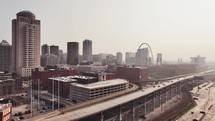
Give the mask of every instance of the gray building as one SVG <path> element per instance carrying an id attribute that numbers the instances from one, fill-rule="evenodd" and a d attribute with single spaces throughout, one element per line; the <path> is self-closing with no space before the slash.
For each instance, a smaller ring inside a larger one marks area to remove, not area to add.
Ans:
<path id="1" fill-rule="evenodd" d="M 52 66 L 56 66 L 58 64 L 59 60 L 58 56 L 53 54 L 45 54 L 47 55 L 42 55 L 41 58 L 41 66 L 43 67 Z"/>
<path id="2" fill-rule="evenodd" d="M 59 54 L 59 46 L 53 45 L 51 45 L 50 48 L 50 54 L 53 54 L 58 56 Z"/>
<path id="3" fill-rule="evenodd" d="M 159 53 L 157 54 L 157 58 L 156 62 L 157 60 L 157 65 L 161 65 L 162 63 L 162 55 L 163 54 Z"/>
<path id="4" fill-rule="evenodd" d="M 191 64 L 195 64 L 199 66 L 205 66 L 206 60 L 205 62 L 206 57 L 202 57 L 199 55 L 196 57 L 191 57 Z"/>
<path id="5" fill-rule="evenodd" d="M 2 40 L 2 42 L 0 44 L 0 71 L 5 72 L 3 71 L 8 71 L 9 73 L 10 69 L 11 63 L 11 58 L 12 46 L 10 45 L 9 44 L 6 40 Z"/>
<path id="6" fill-rule="evenodd" d="M 68 42 L 67 45 L 67 64 L 70 65 L 75 65 L 79 64 L 79 43 L 77 42 Z"/>
<path id="7" fill-rule="evenodd" d="M 148 48 L 141 48 L 143 49 L 138 49 L 138 50 L 135 57 L 137 59 L 135 59 L 136 61 L 136 65 L 149 65 L 150 64 L 149 60 L 150 62 L 149 56 L 149 52 Z"/>
<path id="8" fill-rule="evenodd" d="M 40 20 L 37 20 L 35 15 L 32 12 L 28 11 L 22 11 L 16 14 L 16 19 L 13 19 L 12 22 L 12 71 L 16 73 L 21 76 L 26 77 L 31 76 L 31 74 L 32 70 L 36 68 L 40 68 Z"/>
<path id="9" fill-rule="evenodd" d="M 83 42 L 83 61 L 88 61 L 92 62 L 92 41 L 87 39 L 86 38 Z"/>
<path id="10" fill-rule="evenodd" d="M 122 53 L 121 52 L 117 52 L 116 55 L 117 64 L 122 64 Z"/>
<path id="11" fill-rule="evenodd" d="M 135 53 L 131 52 L 126 52 L 125 55 L 125 61 L 127 65 L 135 65 Z"/>
<path id="12" fill-rule="evenodd" d="M 49 54 L 50 52 L 49 46 L 47 44 L 43 44 L 45 45 L 42 45 L 42 55 Z"/>

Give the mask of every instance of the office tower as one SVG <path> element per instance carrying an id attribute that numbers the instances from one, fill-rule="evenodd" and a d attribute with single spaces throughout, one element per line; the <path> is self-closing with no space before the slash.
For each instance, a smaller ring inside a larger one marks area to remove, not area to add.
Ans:
<path id="1" fill-rule="evenodd" d="M 41 66 L 43 67 L 52 66 L 56 66 L 58 63 L 59 59 L 57 55 L 51 54 L 48 54 L 41 56 Z"/>
<path id="2" fill-rule="evenodd" d="M 152 59 L 149 59 L 149 52 L 148 48 L 141 48 L 143 49 L 138 49 L 137 53 L 136 54 L 136 58 L 135 56 L 136 60 L 136 65 L 148 65 L 152 62 L 149 61 Z"/>
<path id="3" fill-rule="evenodd" d="M 88 61 L 92 62 L 92 41 L 87 39 L 86 38 L 83 42 L 83 61 Z"/>
<path id="4" fill-rule="evenodd" d="M 116 55 L 117 62 L 118 64 L 122 64 L 122 53 L 121 52 L 117 52 Z"/>
<path id="5" fill-rule="evenodd" d="M 59 54 L 59 46 L 53 45 L 51 45 L 50 48 L 50 54 L 53 54 L 58 56 Z"/>
<path id="6" fill-rule="evenodd" d="M 45 45 L 42 45 L 42 56 L 48 54 L 49 54 L 49 50 L 50 52 L 49 47 L 47 44 L 43 44 Z"/>
<path id="7" fill-rule="evenodd" d="M 63 54 L 63 50 L 59 49 L 59 55 L 62 54 Z"/>
<path id="8" fill-rule="evenodd" d="M 75 65 L 79 64 L 79 43 L 77 42 L 68 42 L 67 45 L 67 64 L 71 65 Z"/>
<path id="9" fill-rule="evenodd" d="M 157 65 L 161 65 L 162 63 L 162 55 L 163 54 L 159 53 L 157 55 Z"/>
<path id="10" fill-rule="evenodd" d="M 16 16 L 17 18 L 12 20 L 12 71 L 16 73 L 21 76 L 26 77 L 31 76 L 31 71 L 36 68 L 40 68 L 40 20 L 35 19 L 36 16 L 31 12 L 29 11 L 22 11 L 16 14 Z"/>
<path id="11" fill-rule="evenodd" d="M 5 71 L 9 72 L 10 70 L 11 60 L 11 56 L 12 46 L 10 45 L 9 44 L 6 40 L 2 40 L 2 42 L 0 44 L 0 71 L 4 72 Z"/>
<path id="12" fill-rule="evenodd" d="M 127 65 L 134 65 L 135 63 L 135 53 L 131 52 L 126 52 L 125 56 L 125 60 Z"/>
<path id="13" fill-rule="evenodd" d="M 196 56 L 198 57 L 191 57 L 191 64 L 195 64 L 199 66 L 205 66 L 205 61 L 206 57 L 200 57 L 200 55 Z"/>

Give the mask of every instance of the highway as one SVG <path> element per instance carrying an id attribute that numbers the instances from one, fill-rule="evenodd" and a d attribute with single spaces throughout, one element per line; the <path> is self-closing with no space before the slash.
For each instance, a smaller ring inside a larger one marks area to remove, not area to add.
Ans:
<path id="1" fill-rule="evenodd" d="M 205 83 L 199 86 L 201 89 L 200 88 L 198 92 L 198 87 L 194 88 L 191 92 L 195 94 L 195 101 L 197 105 L 197 106 L 192 109 L 183 116 L 177 120 L 180 121 L 192 121 L 194 119 L 200 120 L 201 118 L 201 121 L 214 121 L 215 117 L 215 113 L 214 115 L 215 109 L 215 99 L 214 101 L 215 93 L 215 87 L 211 86 L 214 85 L 214 82 L 209 82 L 211 83 Z M 204 114 L 199 112 L 201 112 L 202 111 L 206 113 Z"/>
<path id="2" fill-rule="evenodd" d="M 213 70 L 209 71 L 208 71 L 190 75 L 188 76 L 182 77 L 175 79 L 169 80 L 160 84 L 158 84 L 153 87 L 147 88 L 146 90 L 142 90 L 136 91 L 132 93 L 122 96 L 102 102 L 96 104 L 71 111 L 70 112 L 62 113 L 62 111 L 58 110 L 49 113 L 44 115 L 38 116 L 40 117 L 35 117 L 31 119 L 28 120 L 31 121 L 29 120 L 46 121 L 57 121 L 62 120 L 67 121 L 76 120 L 81 118 L 86 117 L 90 115 L 98 113 L 103 111 L 120 105 L 147 95 L 151 93 L 155 92 L 165 87 L 178 83 L 187 79 L 193 79 L 195 75 L 196 76 L 200 76 L 206 73 L 209 73 L 215 71 Z"/>

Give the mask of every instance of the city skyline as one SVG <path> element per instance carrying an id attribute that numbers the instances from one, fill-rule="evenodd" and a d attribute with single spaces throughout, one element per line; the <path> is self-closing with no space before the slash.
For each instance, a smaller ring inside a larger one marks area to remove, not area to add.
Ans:
<path id="1" fill-rule="evenodd" d="M 132 1 L 128 0 L 120 1 L 100 1 L 96 0 L 90 1 L 49 1 L 49 0 L 41 2 L 37 1 L 30 1 L 23 0 L 19 1 L 1 1 L 0 7 L 2 8 L 0 15 L 3 16 L 0 25 L 0 39 L 5 39 L 12 45 L 12 36 L 11 21 L 16 13 L 23 10 L 28 10 L 34 13 L 41 22 L 41 46 L 44 44 L 53 45 L 51 44 L 57 45 L 66 53 L 67 42 L 76 41 L 81 44 L 83 40 L 88 39 L 93 40 L 93 54 L 98 53 L 106 53 L 115 54 L 117 52 L 122 52 L 124 56 L 126 52 L 136 52 L 139 45 L 145 42 L 151 46 L 154 54 L 161 53 L 163 54 L 163 60 L 172 60 L 177 61 L 178 57 L 189 62 L 191 57 L 199 55 L 206 58 L 207 61 L 214 61 L 215 57 L 211 56 L 211 53 L 215 51 L 213 47 L 215 37 L 213 34 L 215 31 L 215 16 L 213 14 L 215 2 L 211 1 L 198 1 L 194 0 L 186 1 L 172 1 L 168 0 L 160 1 Z M 80 48 L 79 54 L 82 53 L 82 49 Z"/>

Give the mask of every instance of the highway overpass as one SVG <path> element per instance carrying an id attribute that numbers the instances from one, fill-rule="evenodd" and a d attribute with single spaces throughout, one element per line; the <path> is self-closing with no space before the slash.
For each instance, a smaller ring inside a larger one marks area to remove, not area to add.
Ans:
<path id="1" fill-rule="evenodd" d="M 132 93 L 101 102 L 88 106 L 76 109 L 73 109 L 73 107 L 68 107 L 36 117 L 34 117 L 28 120 L 47 121 L 57 121 L 61 120 L 68 121 L 87 121 L 91 120 L 96 121 L 135 121 L 140 117 L 144 118 L 145 117 L 151 112 L 169 100 L 170 100 L 174 97 L 181 94 L 181 88 L 188 83 L 192 82 L 197 77 L 201 77 L 201 76 L 215 71 L 213 70 L 209 71 L 207 71 L 186 76 L 174 79 L 169 80 L 158 84 L 154 86 L 149 88 L 136 91 Z"/>

